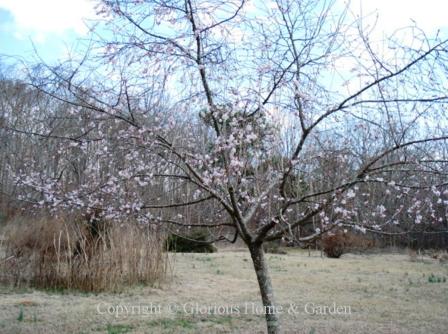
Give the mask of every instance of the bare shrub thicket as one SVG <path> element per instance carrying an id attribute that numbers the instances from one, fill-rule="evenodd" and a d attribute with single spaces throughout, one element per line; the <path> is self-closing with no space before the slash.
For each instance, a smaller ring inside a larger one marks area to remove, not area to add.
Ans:
<path id="1" fill-rule="evenodd" d="M 348 251 L 365 251 L 375 247 L 375 241 L 366 237 L 362 235 L 350 232 L 336 231 L 338 232 L 326 234 L 322 237 L 321 244 L 322 249 L 327 256 L 331 258 L 338 258 Z"/>
<path id="2" fill-rule="evenodd" d="M 328 234 L 322 238 L 322 248 L 326 256 L 332 258 L 338 258 L 343 255 L 343 254 L 345 250 L 345 244 L 343 236 L 339 234 Z"/>
<path id="3" fill-rule="evenodd" d="M 163 248 L 165 238 L 162 233 L 149 227 L 143 227 L 130 222 L 111 225 L 106 228 L 99 230 L 97 235 L 93 235 L 85 222 L 74 222 L 69 219 L 44 218 L 37 220 L 21 218 L 9 223 L 5 228 L 3 239 L 4 247 L 3 259 L 0 265 L 0 279 L 4 282 L 18 286 L 29 285 L 43 288 L 56 289 L 77 289 L 85 291 L 93 291 L 118 290 L 125 286 L 140 284 L 154 284 L 160 282 L 165 276 L 168 261 L 167 254 Z"/>

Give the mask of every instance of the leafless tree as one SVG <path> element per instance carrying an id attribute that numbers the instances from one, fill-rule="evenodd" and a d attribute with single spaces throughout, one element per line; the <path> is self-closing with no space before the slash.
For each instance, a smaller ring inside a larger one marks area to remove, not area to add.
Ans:
<path id="1" fill-rule="evenodd" d="M 64 122 L 73 117 L 62 133 L 31 131 L 36 135 L 45 135 L 64 156 L 54 172 L 17 172 L 17 182 L 27 189 L 38 190 L 39 197 L 30 191 L 28 199 L 53 208 L 100 210 L 107 219 L 134 217 L 142 223 L 170 226 L 215 228 L 216 239 L 242 239 L 250 251 L 266 315 L 268 333 L 280 333 L 280 327 L 269 270 L 262 247 L 265 242 L 294 237 L 299 242 L 309 242 L 338 227 L 379 230 L 389 224 L 399 223 L 398 216 L 406 210 L 408 219 L 420 224 L 423 215 L 446 221 L 447 211 L 446 157 L 447 119 L 444 110 L 447 100 L 447 41 L 438 36 L 428 36 L 412 26 L 412 44 L 394 37 L 381 43 L 388 51 L 379 53 L 379 42 L 370 40 L 362 19 L 354 18 L 334 1 L 207 1 L 105 0 L 98 3 L 98 14 L 102 17 L 92 37 L 95 45 L 84 58 L 32 73 L 30 83 L 36 90 L 65 106 Z M 409 193 L 417 194 L 407 201 L 408 207 L 388 208 L 384 203 L 388 198 L 397 200 Z M 298 237 L 292 231 L 309 223 L 315 218 L 319 219 L 319 228 Z M 365 217 L 364 208 L 375 212 L 376 216 Z M 373 196 L 363 195 L 381 183 Z"/>

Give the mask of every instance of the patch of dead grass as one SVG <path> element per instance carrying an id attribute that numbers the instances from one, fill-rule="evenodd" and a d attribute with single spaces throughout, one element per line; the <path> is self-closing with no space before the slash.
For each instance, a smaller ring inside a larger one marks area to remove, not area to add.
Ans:
<path id="1" fill-rule="evenodd" d="M 448 276 L 448 267 L 428 257 L 424 262 L 410 262 L 407 254 L 344 255 L 339 259 L 320 258 L 320 252 L 313 252 L 308 257 L 308 252 L 289 250 L 287 255 L 268 254 L 272 277 L 278 303 L 286 307 L 294 303 L 300 308 L 297 314 L 283 314 L 281 318 L 285 333 L 425 333 L 447 333 L 448 283 L 428 283 L 428 275 Z M 98 314 L 97 305 L 130 305 L 159 304 L 165 307 L 172 303 L 179 305 L 190 303 L 202 305 L 239 305 L 243 307 L 245 303 L 259 303 L 259 293 L 249 254 L 243 250 L 221 252 L 213 254 L 173 254 L 174 272 L 171 281 L 157 289 L 142 286 L 126 290 L 120 294 L 48 294 L 42 291 L 20 292 L 2 289 L 0 301 L 0 332 L 41 333 L 107 333 L 108 326 L 119 325 L 129 329 L 129 333 L 262 333 L 265 329 L 264 317 L 260 315 L 197 315 L 185 314 L 181 311 L 171 315 L 166 309 L 162 313 L 144 316 L 136 314 L 117 317 L 113 315 Z M 303 310 L 306 303 L 330 305 L 334 302 L 340 305 L 351 305 L 351 315 L 309 315 Z M 36 321 L 17 322 L 19 303 L 24 300 L 34 302 L 33 306 L 23 305 L 25 318 L 34 312 Z"/>

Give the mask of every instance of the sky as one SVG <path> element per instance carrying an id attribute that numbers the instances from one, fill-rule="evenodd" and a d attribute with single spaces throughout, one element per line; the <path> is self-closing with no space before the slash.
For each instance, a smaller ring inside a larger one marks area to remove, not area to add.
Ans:
<path id="1" fill-rule="evenodd" d="M 63 58 L 69 50 L 73 49 L 79 39 L 86 38 L 88 33 L 86 21 L 95 17 L 94 2 L 90 0 L 0 0 L 0 55 L 18 56 L 28 60 L 35 59 L 36 53 L 45 61 L 50 62 Z M 414 20 L 421 27 L 432 34 L 440 27 L 448 31 L 448 21 L 445 16 L 448 11 L 448 0 L 352 0 L 350 5 L 353 12 L 358 14 L 361 7 L 363 14 L 374 13 L 376 10 L 379 15 L 376 32 L 390 34 L 399 27 L 408 25 Z M 342 5 L 345 0 L 340 0 Z"/>
<path id="2" fill-rule="evenodd" d="M 23 57 L 29 59 L 35 56 L 34 48 L 44 60 L 51 61 L 64 56 L 75 45 L 77 40 L 86 36 L 88 32 L 86 21 L 94 17 L 94 5 L 92 1 L 86 0 L 0 0 L 0 54 Z"/>

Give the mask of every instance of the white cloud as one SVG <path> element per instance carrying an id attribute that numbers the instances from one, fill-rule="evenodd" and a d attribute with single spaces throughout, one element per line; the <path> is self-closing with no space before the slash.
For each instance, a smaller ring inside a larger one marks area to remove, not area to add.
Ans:
<path id="1" fill-rule="evenodd" d="M 49 33 L 63 34 L 68 31 L 73 31 L 78 34 L 85 34 L 88 30 L 83 19 L 94 17 L 94 5 L 92 1 L 86 0 L 0 0 L 0 8 L 9 11 L 14 18 L 14 22 L 11 27 L 17 36 L 30 35 L 41 38 Z"/>

